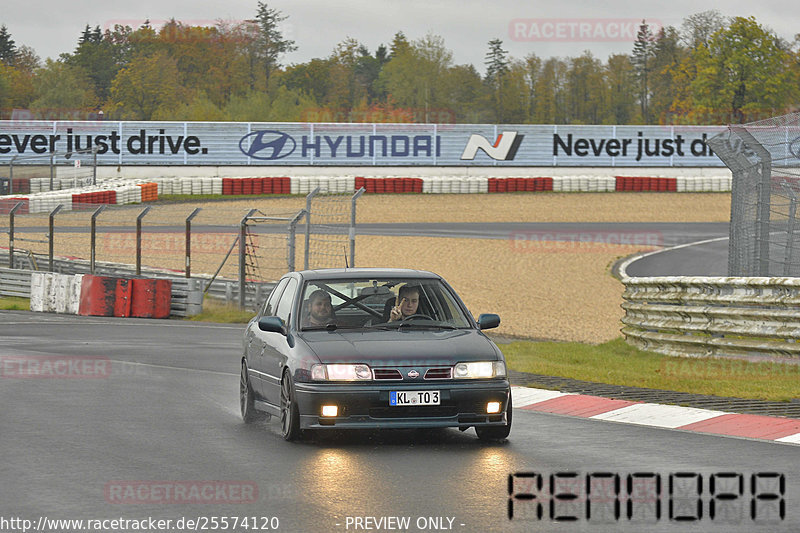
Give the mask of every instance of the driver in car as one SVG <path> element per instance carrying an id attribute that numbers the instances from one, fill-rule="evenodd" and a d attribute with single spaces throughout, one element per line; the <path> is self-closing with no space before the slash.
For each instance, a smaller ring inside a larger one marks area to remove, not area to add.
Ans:
<path id="1" fill-rule="evenodd" d="M 311 293 L 308 299 L 308 314 L 303 322 L 303 327 L 322 327 L 334 322 L 334 318 L 330 294 L 322 289 L 318 289 Z"/>
<path id="2" fill-rule="evenodd" d="M 411 285 L 404 285 L 399 289 L 395 304 L 390 311 L 390 320 L 395 321 L 402 320 L 413 315 L 417 314 L 420 300 L 420 292 L 419 287 Z"/>

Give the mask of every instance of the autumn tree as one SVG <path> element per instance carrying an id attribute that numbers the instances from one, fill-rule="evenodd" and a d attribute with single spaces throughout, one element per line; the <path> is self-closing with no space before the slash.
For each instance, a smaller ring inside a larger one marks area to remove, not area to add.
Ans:
<path id="1" fill-rule="evenodd" d="M 735 17 L 727 28 L 719 30 L 710 37 L 707 49 L 701 47 L 697 56 L 697 77 L 691 85 L 695 103 L 705 108 L 728 114 L 733 122 L 744 122 L 752 114 L 760 115 L 766 111 L 772 114 L 780 114 L 794 101 L 798 94 L 790 68 L 791 56 L 774 33 L 757 23 L 754 17 Z"/>
<path id="2" fill-rule="evenodd" d="M 537 96 L 534 105 L 534 122 L 542 124 L 564 124 L 567 120 L 567 115 L 565 91 L 567 71 L 567 63 L 559 58 L 550 58 L 543 63 L 538 82 Z"/>
<path id="3" fill-rule="evenodd" d="M 148 120 L 169 118 L 169 110 L 176 109 L 186 93 L 185 88 L 179 83 L 180 75 L 176 61 L 163 51 L 159 51 L 150 56 L 139 56 L 133 59 L 128 66 L 120 70 L 112 83 L 110 99 L 111 109 L 120 119 L 137 120 Z"/>
<path id="4" fill-rule="evenodd" d="M 608 58 L 605 69 L 605 83 L 607 88 L 606 113 L 609 123 L 616 124 L 628 124 L 632 123 L 636 114 L 637 101 L 636 86 L 636 75 L 630 57 L 624 54 L 615 54 Z"/>
<path id="5" fill-rule="evenodd" d="M 688 16 L 683 21 L 681 27 L 681 39 L 684 45 L 691 49 L 695 49 L 701 47 L 708 47 L 711 36 L 726 27 L 726 18 L 717 10 L 709 10 Z"/>
<path id="6" fill-rule="evenodd" d="M 447 70 L 441 81 L 443 107 L 435 111 L 437 117 L 436 122 L 449 122 L 476 123 L 487 122 L 491 120 L 490 114 L 485 108 L 486 89 L 480 74 L 473 65 L 456 65 Z"/>
<path id="7" fill-rule="evenodd" d="M 678 96 L 676 89 L 678 85 L 676 78 L 680 66 L 689 53 L 687 49 L 682 45 L 680 35 L 674 27 L 670 26 L 661 29 L 656 37 L 652 61 L 652 70 L 650 78 L 651 95 L 650 110 L 655 122 L 669 124 L 673 122 L 673 104 Z"/>
<path id="8" fill-rule="evenodd" d="M 452 52 L 446 48 L 442 37 L 429 33 L 423 38 L 415 41 L 408 47 L 403 46 L 401 41 L 394 46 L 390 59 L 384 66 L 379 76 L 380 81 L 385 88 L 387 93 L 399 106 L 417 109 L 424 123 L 430 121 L 430 112 L 447 106 L 446 94 L 439 81 L 445 76 L 452 64 Z"/>
<path id="9" fill-rule="evenodd" d="M 582 56 L 570 59 L 566 77 L 566 87 L 565 87 L 567 107 L 570 113 L 570 123 L 587 124 L 598 124 L 603 123 L 605 91 L 605 84 L 603 67 L 600 61 L 592 56 L 591 52 L 587 51 Z"/>
<path id="10" fill-rule="evenodd" d="M 35 99 L 31 102 L 30 109 L 46 111 L 53 118 L 67 118 L 74 119 L 75 111 L 87 111 L 96 107 L 98 103 L 93 84 L 87 73 L 82 68 L 71 65 L 61 61 L 55 61 L 48 59 L 43 67 L 37 70 L 34 80 Z"/>

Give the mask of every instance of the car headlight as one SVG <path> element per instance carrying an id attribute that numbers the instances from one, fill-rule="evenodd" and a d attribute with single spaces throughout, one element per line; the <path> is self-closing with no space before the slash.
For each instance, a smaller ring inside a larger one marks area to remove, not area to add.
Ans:
<path id="1" fill-rule="evenodd" d="M 311 375 L 312 379 L 322 381 L 326 380 L 333 381 L 359 381 L 372 379 L 372 373 L 370 367 L 365 364 L 314 364 L 311 369 Z"/>
<path id="2" fill-rule="evenodd" d="M 485 378 L 505 377 L 506 373 L 505 364 L 501 361 L 484 361 L 480 362 L 463 362 L 455 365 L 453 375 L 455 379 Z"/>

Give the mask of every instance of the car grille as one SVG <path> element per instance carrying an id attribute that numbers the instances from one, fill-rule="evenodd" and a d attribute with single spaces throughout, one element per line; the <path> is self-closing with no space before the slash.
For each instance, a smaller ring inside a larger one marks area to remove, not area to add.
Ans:
<path id="1" fill-rule="evenodd" d="M 428 380 L 437 379 L 451 379 L 452 367 L 445 367 L 443 368 L 431 368 L 427 370 L 425 374 L 424 379 Z"/>
<path id="2" fill-rule="evenodd" d="M 399 370 L 395 369 L 373 369 L 373 375 L 375 380 L 402 380 L 403 378 Z"/>
<path id="3" fill-rule="evenodd" d="M 404 379 L 403 374 L 399 369 L 391 368 L 373 368 L 373 378 L 376 380 L 395 380 L 399 381 Z M 434 380 L 451 379 L 452 375 L 452 367 L 440 367 L 438 368 L 430 368 L 426 370 L 423 379 L 428 380 Z"/>

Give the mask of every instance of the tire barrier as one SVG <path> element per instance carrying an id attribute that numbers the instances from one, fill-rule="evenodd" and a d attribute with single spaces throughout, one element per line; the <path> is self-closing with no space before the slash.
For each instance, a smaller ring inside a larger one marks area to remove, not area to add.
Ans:
<path id="1" fill-rule="evenodd" d="M 88 274 L 83 276 L 78 314 L 88 316 L 136 317 L 145 318 L 167 318 L 170 314 L 171 295 L 172 285 L 170 280 L 143 278 L 123 278 Z"/>
<path id="2" fill-rule="evenodd" d="M 20 214 L 28 213 L 51 212 L 57 205 L 63 205 L 65 210 L 88 209 L 98 204 L 128 204 L 154 201 L 163 195 L 228 195 L 245 196 L 307 194 L 319 187 L 322 193 L 352 193 L 363 187 L 368 194 L 403 194 L 410 193 L 443 194 L 566 192 L 729 192 L 731 188 L 731 176 L 698 177 L 694 176 L 666 177 L 576 175 L 578 176 L 523 177 L 440 176 L 406 177 L 330 176 L 190 178 L 185 177 L 155 178 L 147 180 L 111 179 L 101 181 L 97 186 L 32 193 L 26 196 L 17 195 L 0 197 L 0 214 L 5 213 L 19 201 L 27 202 Z M 76 181 L 63 179 L 54 181 L 54 186 L 68 186 Z M 32 181 L 38 189 L 44 187 L 43 182 Z"/>
<path id="3" fill-rule="evenodd" d="M 131 299 L 130 316 L 141 318 L 167 318 L 170 314 L 172 285 L 170 280 L 162 279 L 140 278 L 132 279 Z"/>
<path id="4" fill-rule="evenodd" d="M 137 184 L 137 187 L 141 188 L 141 202 L 158 201 L 158 185 L 155 183 L 150 182 L 150 183 Z"/>
<path id="5" fill-rule="evenodd" d="M 649 191 L 665 192 L 668 191 L 677 191 L 677 178 L 647 177 L 638 177 L 616 176 L 616 191 L 636 191 L 634 192 Z"/>
<path id="6" fill-rule="evenodd" d="M 77 314 L 79 307 L 83 275 L 73 275 L 45 272 L 32 272 L 30 276 L 30 311 Z"/>
<path id="7" fill-rule="evenodd" d="M 31 299 L 31 311 L 78 314 L 81 300 L 83 277 L 90 274 L 76 273 L 66 274 L 43 272 L 21 269 L 0 268 L 0 296 L 27 298 Z M 204 288 L 208 280 L 179 278 L 156 278 L 155 294 L 147 294 L 152 289 L 133 288 L 130 315 L 145 318 L 152 312 L 152 318 L 165 318 L 169 316 L 193 316 L 202 312 Z M 275 284 L 260 284 L 255 287 L 248 285 L 247 300 L 250 309 L 258 307 Z M 209 290 L 209 294 L 220 298 L 228 285 L 235 282 L 217 280 Z M 68 272 L 81 266 L 81 261 L 69 260 L 60 265 Z M 140 295 L 144 292 L 145 302 L 137 301 L 136 293 Z M 130 277 L 135 281 L 151 279 Z M 51 290 L 56 291 L 54 296 L 47 296 Z M 53 282 L 53 278 L 65 280 Z M 54 306 L 47 303 L 55 301 Z M 152 310 L 149 300 L 153 301 Z M 126 265 L 119 265 L 120 270 Z M 263 286 L 263 291 L 256 290 Z"/>
<path id="8" fill-rule="evenodd" d="M 4 197 L 0 199 L 0 214 L 9 214 L 10 212 L 19 201 L 23 202 L 23 206 L 17 211 L 17 214 L 28 214 L 30 211 L 30 200 L 26 197 Z"/>
<path id="9" fill-rule="evenodd" d="M 540 192 L 553 190 L 553 177 L 536 177 L 534 178 L 488 178 L 488 193 L 505 192 Z"/>
<path id="10" fill-rule="evenodd" d="M 291 177 L 252 177 L 250 178 L 208 178 L 213 186 L 216 180 L 221 180 L 221 195 L 250 195 L 273 194 L 291 194 Z"/>

